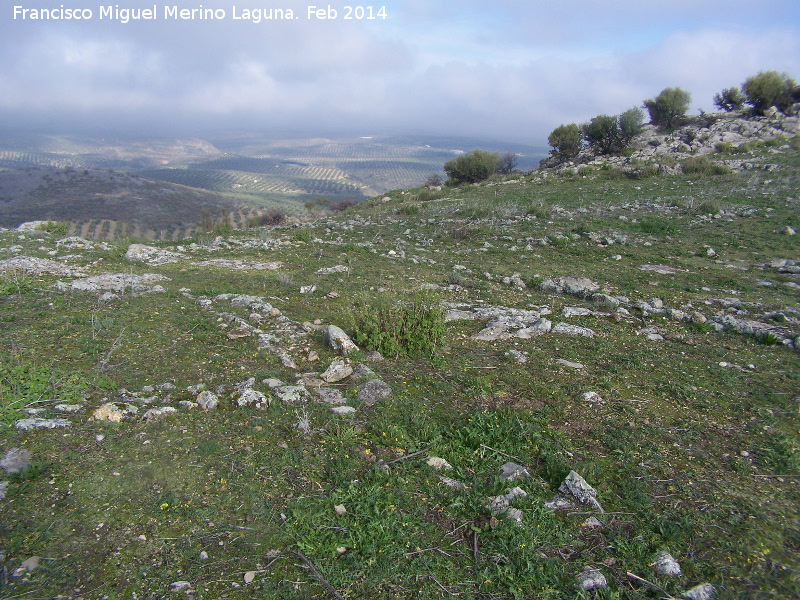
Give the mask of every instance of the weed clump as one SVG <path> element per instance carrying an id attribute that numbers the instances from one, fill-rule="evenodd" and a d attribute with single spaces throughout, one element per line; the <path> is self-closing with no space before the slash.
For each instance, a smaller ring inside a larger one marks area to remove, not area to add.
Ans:
<path id="1" fill-rule="evenodd" d="M 356 344 L 380 352 L 385 356 L 395 356 L 404 355 L 410 358 L 431 358 L 439 346 L 444 333 L 444 310 L 429 294 L 419 293 L 409 302 L 396 301 L 384 294 L 373 299 L 361 297 L 355 303 L 351 318 L 351 328 Z"/>
<path id="2" fill-rule="evenodd" d="M 681 164 L 684 174 L 693 174 L 706 176 L 715 175 L 724 175 L 730 173 L 730 169 L 726 166 L 711 161 L 705 156 L 690 157 Z"/>

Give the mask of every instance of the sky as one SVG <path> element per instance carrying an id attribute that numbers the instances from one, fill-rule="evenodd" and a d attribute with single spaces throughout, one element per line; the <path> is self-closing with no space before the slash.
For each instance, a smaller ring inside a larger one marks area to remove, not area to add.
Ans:
<path id="1" fill-rule="evenodd" d="M 692 112 L 714 110 L 713 94 L 763 70 L 778 70 L 800 80 L 800 3 L 796 0 L 545 0 L 390 0 L 368 4 L 284 0 L 124 1 L 111 5 L 98 0 L 0 0 L 0 127 L 10 132 L 106 133 L 201 137 L 221 132 L 323 136 L 415 135 L 479 137 L 545 147 L 548 134 L 559 124 L 586 121 L 597 114 L 618 114 L 669 87 L 680 87 L 692 93 Z M 123 21 L 102 13 L 103 7 L 154 10 L 156 19 Z M 174 9 L 212 9 L 218 18 L 175 19 L 167 14 Z M 75 10 L 84 19 L 31 19 L 34 10 Z M 268 9 L 293 12 L 294 19 L 265 19 Z M 253 17 L 255 8 L 263 11 L 260 23 Z"/>

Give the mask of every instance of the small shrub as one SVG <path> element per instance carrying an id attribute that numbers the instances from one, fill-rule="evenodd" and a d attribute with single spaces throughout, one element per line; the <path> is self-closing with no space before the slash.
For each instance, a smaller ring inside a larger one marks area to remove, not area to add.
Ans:
<path id="1" fill-rule="evenodd" d="M 632 108 L 618 116 L 600 115 L 581 126 L 581 132 L 585 141 L 596 151 L 602 154 L 620 153 L 626 150 L 633 138 L 641 132 L 644 115 L 640 109 Z"/>
<path id="2" fill-rule="evenodd" d="M 510 152 L 506 152 L 500 156 L 496 172 L 501 175 L 510 175 L 516 168 L 518 160 L 516 154 Z"/>
<path id="3" fill-rule="evenodd" d="M 288 214 L 282 209 L 271 209 L 264 213 L 248 220 L 248 225 L 252 227 L 255 226 L 273 226 L 283 224 L 287 220 Z"/>
<path id="4" fill-rule="evenodd" d="M 695 214 L 707 215 L 710 214 L 715 214 L 719 213 L 721 209 L 719 205 L 712 201 L 704 201 L 694 210 Z"/>
<path id="5" fill-rule="evenodd" d="M 329 210 L 332 212 L 337 213 L 342 212 L 359 204 L 359 200 L 352 198 L 348 198 L 337 202 L 330 205 Z"/>
<path id="6" fill-rule="evenodd" d="M 572 123 L 573 124 L 561 125 L 552 131 L 548 138 L 548 143 L 552 148 L 551 155 L 567 159 L 574 157 L 579 153 L 583 146 L 583 138 L 580 127 L 576 124 Z"/>
<path id="7" fill-rule="evenodd" d="M 312 230 L 308 227 L 302 227 L 297 229 L 293 235 L 292 238 L 293 241 L 307 243 L 311 243 L 313 239 Z"/>
<path id="8" fill-rule="evenodd" d="M 578 168 L 578 175 L 583 177 L 586 176 L 590 175 L 594 172 L 594 168 L 591 167 L 586 165 L 584 165 Z"/>
<path id="9" fill-rule="evenodd" d="M 698 156 L 689 158 L 681 163 L 682 171 L 686 174 L 709 175 L 719 175 L 730 174 L 730 169 L 726 166 L 710 161 L 707 156 Z"/>
<path id="10" fill-rule="evenodd" d="M 398 208 L 398 213 L 403 215 L 410 216 L 417 215 L 419 212 L 419 206 L 415 205 L 406 205 Z"/>
<path id="11" fill-rule="evenodd" d="M 500 162 L 499 154 L 477 149 L 469 153 L 461 155 L 445 163 L 443 167 L 451 182 L 456 185 L 463 183 L 477 183 L 486 180 L 496 172 Z"/>
<path id="12" fill-rule="evenodd" d="M 642 218 L 638 224 L 638 227 L 643 233 L 651 235 L 672 235 L 678 233 L 678 229 L 675 224 L 662 217 L 651 216 L 647 216 Z"/>
<path id="13" fill-rule="evenodd" d="M 46 221 L 48 222 L 39 225 L 38 228 L 39 230 L 47 232 L 54 236 L 60 237 L 64 237 L 67 233 L 70 225 L 66 222 L 62 222 Z"/>
<path id="14" fill-rule="evenodd" d="M 443 179 L 440 173 L 433 173 L 428 176 L 425 181 L 424 184 L 425 187 L 438 187 L 443 185 Z"/>
<path id="15" fill-rule="evenodd" d="M 728 112 L 739 110 L 744 106 L 746 99 L 739 88 L 733 87 L 730 88 L 726 88 L 714 96 L 714 104 L 721 110 Z"/>
<path id="16" fill-rule="evenodd" d="M 361 298 L 356 301 L 353 311 L 350 315 L 354 340 L 358 345 L 381 352 L 384 356 L 406 355 L 411 358 L 431 358 L 439 346 L 444 333 L 445 324 L 444 311 L 436 300 L 427 294 L 419 293 L 409 302 L 398 302 L 386 294 L 373 299 Z"/>
<path id="17" fill-rule="evenodd" d="M 671 129 L 677 126 L 685 115 L 689 107 L 691 100 L 690 92 L 677 88 L 666 88 L 654 99 L 644 100 L 644 106 L 649 112 L 651 123 L 656 126 Z"/>
<path id="18" fill-rule="evenodd" d="M 800 92 L 796 82 L 785 73 L 781 74 L 776 71 L 762 71 L 746 80 L 742 85 L 747 104 L 751 105 L 755 110 L 762 113 L 770 107 L 775 106 L 782 111 L 800 99 Z"/>

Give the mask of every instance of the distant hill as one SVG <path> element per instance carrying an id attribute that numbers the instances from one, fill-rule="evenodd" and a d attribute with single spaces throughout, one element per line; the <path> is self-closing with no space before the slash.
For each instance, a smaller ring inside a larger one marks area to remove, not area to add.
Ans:
<path id="1" fill-rule="evenodd" d="M 0 171 L 0 226 L 14 227 L 25 221 L 50 219 L 75 223 L 106 220 L 124 222 L 144 236 L 147 230 L 155 231 L 191 227 L 200 221 L 204 214 L 216 216 L 224 212 L 239 211 L 240 204 L 223 195 L 151 179 L 134 174 L 118 172 L 111 170 L 40 167 Z"/>

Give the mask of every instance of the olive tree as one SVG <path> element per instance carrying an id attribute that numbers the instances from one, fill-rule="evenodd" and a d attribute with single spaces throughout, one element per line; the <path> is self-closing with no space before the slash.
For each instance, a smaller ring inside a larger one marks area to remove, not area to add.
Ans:
<path id="1" fill-rule="evenodd" d="M 723 89 L 720 93 L 714 95 L 713 101 L 716 107 L 726 112 L 729 112 L 741 109 L 745 103 L 746 99 L 739 88 L 732 87 Z"/>
<path id="2" fill-rule="evenodd" d="M 666 88 L 654 99 L 645 100 L 643 106 L 648 110 L 652 124 L 660 127 L 673 128 L 678 125 L 680 121 L 685 115 L 689 107 L 691 100 L 691 93 L 676 87 L 674 88 Z"/>
<path id="3" fill-rule="evenodd" d="M 548 144 L 553 148 L 550 152 L 552 156 L 568 159 L 577 155 L 583 147 L 583 139 L 580 127 L 574 123 L 569 124 L 563 124 L 554 129 L 548 137 Z"/>
<path id="4" fill-rule="evenodd" d="M 496 173 L 500 162 L 500 158 L 498 154 L 478 149 L 476 149 L 468 153 L 463 154 L 445 163 L 443 169 L 449 178 L 448 183 L 454 184 L 467 183 L 476 183 L 487 179 Z"/>
<path id="5" fill-rule="evenodd" d="M 786 74 L 775 71 L 765 71 L 748 78 L 742 85 L 742 90 L 746 98 L 746 102 L 753 107 L 756 111 L 763 112 L 772 106 L 776 106 L 779 110 L 784 110 L 800 99 L 800 91 L 795 81 Z"/>

